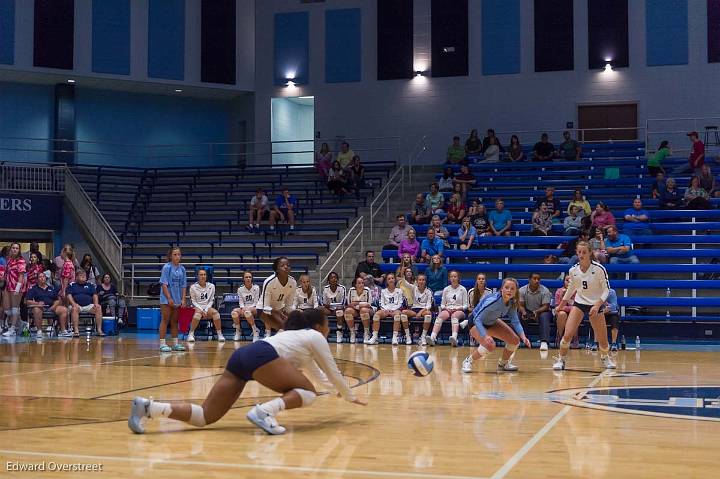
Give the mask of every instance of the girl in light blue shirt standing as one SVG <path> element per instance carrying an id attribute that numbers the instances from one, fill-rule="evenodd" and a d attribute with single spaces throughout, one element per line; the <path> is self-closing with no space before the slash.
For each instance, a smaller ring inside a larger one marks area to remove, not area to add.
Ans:
<path id="1" fill-rule="evenodd" d="M 178 318 L 179 308 L 183 306 L 185 300 L 187 287 L 186 270 L 181 264 L 181 251 L 179 247 L 172 247 L 168 253 L 167 258 L 167 262 L 162 269 L 160 279 L 161 291 L 160 295 L 161 321 L 159 328 L 160 346 L 160 352 L 185 351 L 185 347 L 178 341 Z M 169 322 L 174 345 L 171 347 L 166 344 L 165 336 L 168 324 Z"/>

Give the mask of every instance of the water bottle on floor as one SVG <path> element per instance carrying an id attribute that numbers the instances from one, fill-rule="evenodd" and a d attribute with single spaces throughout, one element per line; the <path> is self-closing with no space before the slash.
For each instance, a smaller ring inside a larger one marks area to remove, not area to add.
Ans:
<path id="1" fill-rule="evenodd" d="M 636 336 L 635 345 L 636 350 L 640 350 L 641 348 L 640 336 Z"/>

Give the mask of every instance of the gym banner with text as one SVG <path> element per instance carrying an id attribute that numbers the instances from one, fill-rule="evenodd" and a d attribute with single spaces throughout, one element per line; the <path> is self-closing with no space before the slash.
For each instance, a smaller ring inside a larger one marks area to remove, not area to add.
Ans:
<path id="1" fill-rule="evenodd" d="M 63 201 L 63 195 L 50 195 L 15 193 L 0 191 L 0 229 L 43 229 L 54 230 L 62 228 Z"/>

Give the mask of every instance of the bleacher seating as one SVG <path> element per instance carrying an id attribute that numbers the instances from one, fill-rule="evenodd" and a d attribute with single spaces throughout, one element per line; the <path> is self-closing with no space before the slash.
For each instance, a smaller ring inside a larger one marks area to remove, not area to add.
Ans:
<path id="1" fill-rule="evenodd" d="M 76 166 L 73 171 L 85 190 L 122 241 L 124 249 L 124 264 L 135 263 L 134 287 L 137 293 L 144 294 L 144 286 L 157 281 L 158 263 L 164 262 L 165 253 L 172 244 L 183 248 L 183 261 L 187 263 L 213 262 L 216 270 L 215 280 L 218 290 L 235 290 L 247 265 L 258 274 L 256 281 L 262 281 L 269 273 L 271 259 L 282 254 L 291 258 L 294 271 L 306 272 L 317 264 L 319 256 L 328 251 L 331 243 L 367 203 L 367 199 L 380 186 L 395 167 L 395 162 L 365 162 L 367 187 L 356 197 L 345 198 L 341 201 L 331 194 L 312 166 L 245 167 L 161 168 L 144 169 L 97 166 Z M 255 233 L 247 232 L 248 204 L 258 187 L 262 187 L 272 202 L 285 186 L 298 198 L 297 226 L 291 235 L 286 225 L 280 225 L 275 233 L 268 230 L 266 220 L 262 231 Z"/>

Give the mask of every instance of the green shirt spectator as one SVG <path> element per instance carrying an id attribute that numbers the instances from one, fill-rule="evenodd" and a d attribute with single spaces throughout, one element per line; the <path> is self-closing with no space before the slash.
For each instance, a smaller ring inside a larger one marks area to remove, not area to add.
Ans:
<path id="1" fill-rule="evenodd" d="M 458 164 L 462 162 L 465 158 L 465 152 L 464 148 L 460 144 L 460 140 L 459 136 L 453 137 L 453 141 L 452 145 L 448 147 L 446 162 L 453 164 Z"/>

